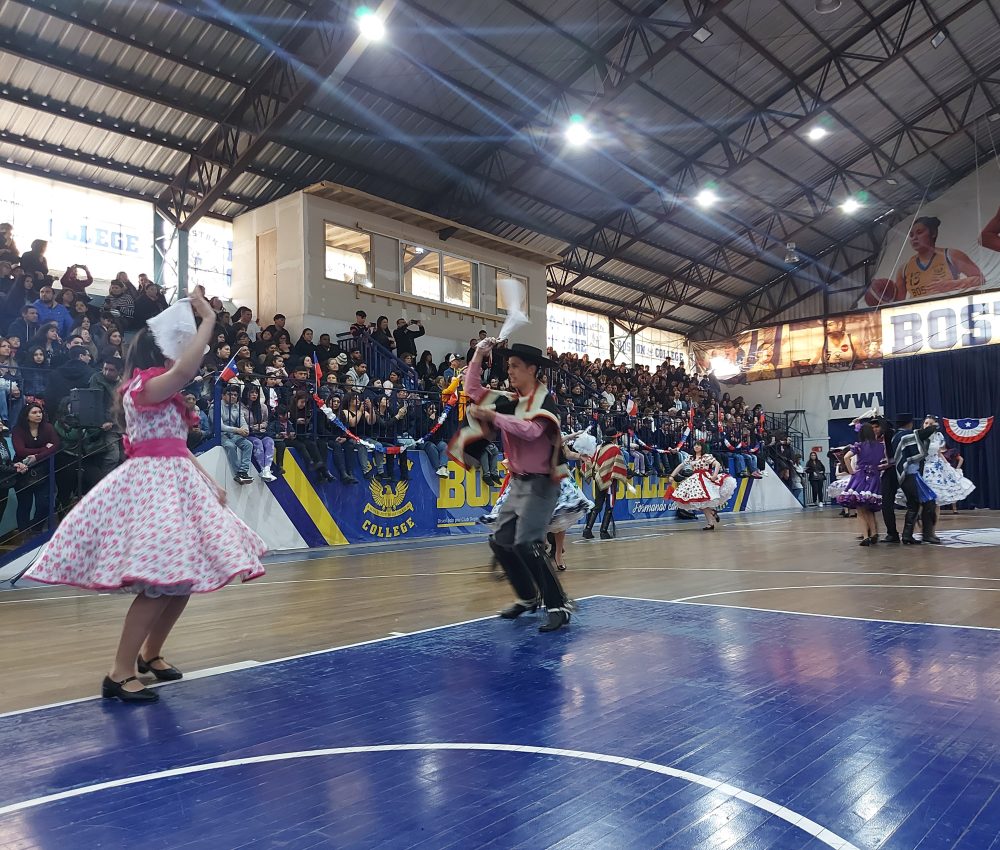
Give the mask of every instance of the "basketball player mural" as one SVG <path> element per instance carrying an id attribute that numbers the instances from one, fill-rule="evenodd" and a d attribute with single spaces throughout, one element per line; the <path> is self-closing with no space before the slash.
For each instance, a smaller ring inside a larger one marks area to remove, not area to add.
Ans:
<path id="1" fill-rule="evenodd" d="M 937 247 L 937 241 L 941 220 L 932 216 L 922 216 L 915 220 L 909 232 L 909 242 L 914 253 L 901 268 L 895 279 L 881 278 L 874 280 L 865 295 L 865 302 L 871 306 L 900 301 L 953 293 L 979 288 L 984 282 L 983 273 L 972 259 L 962 250 Z"/>

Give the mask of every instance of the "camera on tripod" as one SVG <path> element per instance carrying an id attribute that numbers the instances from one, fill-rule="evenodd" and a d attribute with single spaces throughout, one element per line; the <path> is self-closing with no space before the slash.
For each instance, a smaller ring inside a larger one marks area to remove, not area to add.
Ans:
<path id="1" fill-rule="evenodd" d="M 90 428 L 100 428 L 108 421 L 106 412 L 104 408 L 104 393 L 101 389 L 81 388 L 73 388 L 70 393 L 66 419 L 68 423 L 75 427 Z"/>

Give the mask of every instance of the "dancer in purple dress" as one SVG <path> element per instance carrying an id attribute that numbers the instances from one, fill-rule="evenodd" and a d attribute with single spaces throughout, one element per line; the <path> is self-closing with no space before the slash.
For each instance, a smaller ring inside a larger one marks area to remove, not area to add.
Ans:
<path id="1" fill-rule="evenodd" d="M 844 455 L 844 463 L 851 475 L 846 487 L 837 498 L 838 503 L 847 508 L 855 508 L 863 531 L 861 546 L 874 546 L 878 541 L 876 514 L 882 507 L 881 484 L 881 468 L 887 461 L 884 443 L 877 439 L 874 429 L 869 423 L 861 427 L 858 443 L 853 444 Z"/>

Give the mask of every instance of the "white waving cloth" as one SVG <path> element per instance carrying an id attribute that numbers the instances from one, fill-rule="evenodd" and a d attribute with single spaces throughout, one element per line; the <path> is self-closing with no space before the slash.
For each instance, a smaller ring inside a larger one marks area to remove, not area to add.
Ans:
<path id="1" fill-rule="evenodd" d="M 509 339 L 520 328 L 530 323 L 526 310 L 526 292 L 524 287 L 516 280 L 510 277 L 497 277 L 497 289 L 507 313 L 507 317 L 501 329 L 497 335 L 496 339 Z"/>
<path id="2" fill-rule="evenodd" d="M 190 345 L 197 332 L 194 314 L 190 300 L 185 298 L 179 300 L 162 312 L 147 321 L 147 325 L 160 349 L 168 359 L 177 360 Z"/>

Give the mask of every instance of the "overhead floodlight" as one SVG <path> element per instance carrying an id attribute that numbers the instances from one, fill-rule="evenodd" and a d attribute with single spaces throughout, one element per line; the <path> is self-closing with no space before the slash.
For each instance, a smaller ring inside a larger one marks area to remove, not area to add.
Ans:
<path id="1" fill-rule="evenodd" d="M 819 141 L 826 137 L 829 133 L 824 127 L 818 125 L 811 128 L 806 135 L 809 140 L 815 142 Z"/>
<path id="2" fill-rule="evenodd" d="M 991 122 L 995 122 L 1000 121 L 1000 112 L 996 112 L 990 115 L 988 120 Z"/>
<path id="3" fill-rule="evenodd" d="M 861 209 L 862 205 L 860 201 L 853 197 L 849 197 L 840 205 L 840 209 L 847 214 L 852 214 Z"/>
<path id="4" fill-rule="evenodd" d="M 829 14 L 838 10 L 841 6 L 841 0 L 815 0 L 814 5 L 814 9 L 817 14 Z"/>
<path id="5" fill-rule="evenodd" d="M 894 186 L 898 185 L 898 180 L 890 177 L 886 179 L 886 183 L 889 185 Z"/>
<path id="6" fill-rule="evenodd" d="M 565 137 L 568 143 L 575 147 L 580 147 L 586 145 L 592 137 L 591 132 L 586 123 L 582 115 L 574 114 L 570 118 L 565 131 Z"/>
<path id="7" fill-rule="evenodd" d="M 702 26 L 691 34 L 693 38 L 700 43 L 704 43 L 714 34 L 706 27 Z"/>
<path id="8" fill-rule="evenodd" d="M 694 198 L 695 203 L 699 206 L 704 209 L 710 208 L 718 202 L 719 198 L 716 192 L 711 187 L 706 187 L 699 192 Z"/>
<path id="9" fill-rule="evenodd" d="M 942 29 L 935 34 L 931 39 L 931 46 L 936 49 L 942 45 L 948 36 L 947 30 Z"/>
<path id="10" fill-rule="evenodd" d="M 799 263 L 801 259 L 796 250 L 796 242 L 786 242 L 786 253 L 784 259 L 784 263 L 791 265 Z"/>
<path id="11" fill-rule="evenodd" d="M 362 6 L 356 10 L 355 15 L 361 35 L 370 41 L 381 41 L 385 36 L 385 27 L 384 23 L 377 13 L 368 7 Z"/>

